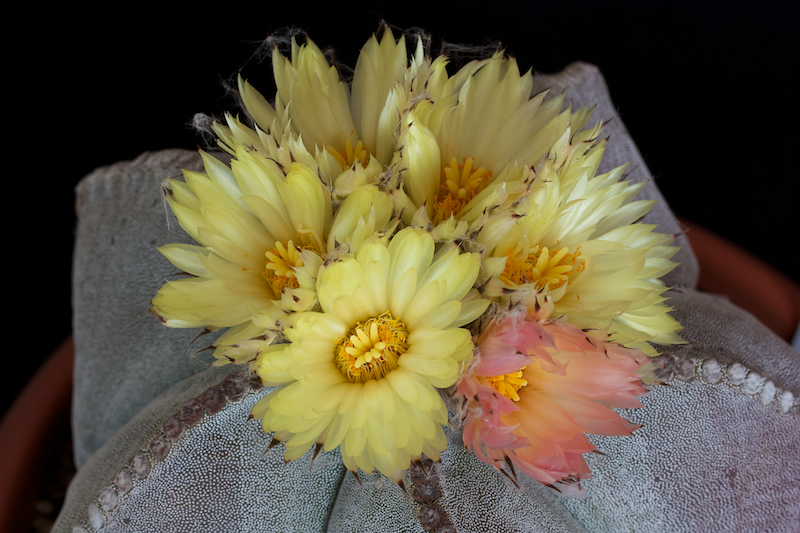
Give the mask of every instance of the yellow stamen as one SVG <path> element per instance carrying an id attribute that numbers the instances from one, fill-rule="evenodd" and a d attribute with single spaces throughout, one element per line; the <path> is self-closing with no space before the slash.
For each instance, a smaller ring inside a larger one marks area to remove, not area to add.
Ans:
<path id="1" fill-rule="evenodd" d="M 397 368 L 399 358 L 408 348 L 407 340 L 408 336 L 408 331 L 404 323 L 392 316 L 390 312 L 386 311 L 378 317 L 374 317 L 359 323 L 352 327 L 337 349 L 335 359 L 336 364 L 341 373 L 352 383 L 364 383 L 371 379 L 378 380 Z"/>
<path id="2" fill-rule="evenodd" d="M 266 265 L 266 270 L 263 274 L 265 278 L 270 284 L 277 297 L 287 288 L 293 289 L 299 287 L 299 283 L 294 272 L 294 268 L 303 266 L 303 262 L 300 256 L 301 249 L 296 248 L 292 240 L 285 243 L 281 242 L 276 242 L 274 250 L 265 253 L 268 261 Z"/>
<path id="3" fill-rule="evenodd" d="M 362 141 L 358 141 L 354 148 L 352 142 L 349 138 L 346 140 L 345 151 L 339 152 L 330 146 L 326 146 L 327 151 L 336 158 L 343 170 L 350 168 L 358 161 L 365 169 L 369 162 L 370 155 L 364 148 Z"/>
<path id="4" fill-rule="evenodd" d="M 581 272 L 585 269 L 585 261 L 581 257 L 580 247 L 571 255 L 568 248 L 555 249 L 551 251 L 545 246 L 530 254 L 522 260 L 517 260 L 513 255 L 509 255 L 505 268 L 500 278 L 505 284 L 511 286 L 535 283 L 537 288 L 542 288 L 548 284 L 551 290 L 559 288 L 565 283 L 569 284 Z"/>
<path id="5" fill-rule="evenodd" d="M 459 165 L 453 156 L 449 165 L 444 168 L 442 174 L 442 180 L 434 204 L 434 212 L 433 223 L 437 224 L 458 213 L 479 193 L 492 181 L 492 170 L 487 171 L 483 166 L 477 169 L 473 168 L 474 158 L 462 158 L 463 164 Z"/>
<path id="6" fill-rule="evenodd" d="M 487 378 L 492 387 L 504 396 L 516 402 L 520 400 L 518 393 L 520 389 L 528 384 L 527 380 L 522 378 L 523 373 L 522 371 L 527 367 L 522 367 L 519 371 L 507 374 Z"/>

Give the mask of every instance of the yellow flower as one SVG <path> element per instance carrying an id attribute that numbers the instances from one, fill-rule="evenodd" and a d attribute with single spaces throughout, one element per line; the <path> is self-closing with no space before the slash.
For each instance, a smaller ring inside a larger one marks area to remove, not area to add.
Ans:
<path id="1" fill-rule="evenodd" d="M 624 166 L 595 177 L 605 144 L 604 142 L 587 151 L 569 149 L 570 157 L 562 166 L 548 158 L 537 174 L 537 179 L 517 202 L 515 219 L 481 235 L 480 242 L 485 246 L 484 279 L 488 279 L 485 295 L 501 302 L 524 302 L 535 314 L 545 298 L 553 307 L 552 316 L 565 316 L 568 322 L 581 328 L 608 331 L 613 342 L 641 350 L 650 355 L 658 354 L 648 343 L 671 344 L 684 342 L 676 333 L 682 327 L 667 313 L 672 309 L 663 303 L 667 299 L 661 295 L 668 289 L 659 278 L 677 266 L 669 259 L 678 249 L 671 246 L 672 236 L 654 232 L 655 226 L 636 223 L 653 205 L 655 201 L 630 201 L 645 185 L 621 181 Z"/>
<path id="2" fill-rule="evenodd" d="M 436 389 L 452 386 L 473 350 L 470 332 L 460 327 L 482 315 L 489 301 L 477 298 L 473 288 L 480 266 L 480 255 L 472 253 L 461 254 L 453 244 L 437 250 L 430 235 L 413 227 L 398 232 L 387 245 L 382 238 L 361 245 L 356 254 L 328 264 L 320 272 L 317 288 L 322 312 L 303 312 L 285 333 L 291 344 L 270 346 L 258 358 L 253 367 L 266 385 L 286 385 L 263 398 L 253 409 L 253 416 L 262 419 L 264 432 L 274 431 L 276 440 L 285 441 L 287 461 L 301 457 L 315 441 L 329 450 L 339 446 L 347 469 L 377 470 L 397 481 L 412 459 L 423 453 L 436 460 L 447 444 L 441 425 L 447 423 L 447 410 Z"/>
<path id="3" fill-rule="evenodd" d="M 227 126 L 216 124 L 215 129 L 224 148 L 232 152 L 239 143 L 269 154 L 275 144 L 289 146 L 294 156 L 310 166 L 314 160 L 323 178 L 334 185 L 337 196 L 343 197 L 359 186 L 374 182 L 393 158 L 399 119 L 395 100 L 387 97 L 406 74 L 407 54 L 404 36 L 396 42 L 390 29 L 386 26 L 380 41 L 373 35 L 364 46 L 357 62 L 351 88 L 343 82 L 335 66 L 331 66 L 317 45 L 309 39 L 301 46 L 292 38 L 291 58 L 287 59 L 277 49 L 273 50 L 273 68 L 277 91 L 273 105 L 245 80 L 239 77 L 239 93 L 245 108 L 256 124 L 255 131 L 231 116 L 226 116 Z"/>
<path id="4" fill-rule="evenodd" d="M 421 90 L 411 85 L 398 144 L 400 148 L 403 190 L 396 192 L 397 200 L 407 208 L 404 217 L 404 222 L 420 227 L 432 227 L 436 238 L 456 238 L 501 225 L 514 214 L 509 208 L 535 182 L 537 170 L 546 158 L 558 159 L 559 167 L 569 155 L 560 149 L 571 141 L 579 145 L 586 141 L 596 142 L 600 127 L 581 132 L 591 116 L 591 110 L 584 108 L 575 112 L 561 111 L 564 95 L 545 101 L 546 91 L 531 97 L 532 77 L 529 72 L 521 76 L 515 60 L 496 55 L 489 59 L 470 63 L 449 79 L 443 74 L 446 61 L 428 59 L 418 70 L 429 78 Z"/>
<path id="5" fill-rule="evenodd" d="M 312 169 L 300 163 L 291 163 L 286 174 L 277 162 L 239 145 L 230 169 L 211 156 L 202 153 L 206 174 L 184 171 L 185 182 L 170 179 L 168 201 L 183 228 L 202 246 L 171 244 L 158 248 L 173 264 L 193 277 L 166 282 L 152 301 L 152 311 L 169 327 L 231 328 L 216 341 L 217 364 L 251 361 L 263 347 L 273 341 L 290 314 L 310 310 L 317 304 L 316 291 L 317 273 L 328 251 L 341 244 L 355 247 L 388 223 L 392 208 L 390 198 L 374 189 L 364 189 L 344 202 L 333 217 L 330 193 Z"/>

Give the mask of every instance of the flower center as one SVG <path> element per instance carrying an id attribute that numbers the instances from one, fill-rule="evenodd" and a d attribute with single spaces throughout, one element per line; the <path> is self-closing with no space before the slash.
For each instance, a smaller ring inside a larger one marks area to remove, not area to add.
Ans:
<path id="1" fill-rule="evenodd" d="M 295 267 L 303 267 L 303 262 L 300 256 L 301 249 L 295 247 L 293 241 L 289 240 L 288 242 L 276 242 L 274 249 L 266 253 L 268 261 L 266 265 L 266 270 L 263 274 L 277 297 L 287 288 L 293 289 L 300 287 L 294 271 Z"/>
<path id="2" fill-rule="evenodd" d="M 492 170 L 487 171 L 484 167 L 474 169 L 473 164 L 474 158 L 462 158 L 463 164 L 458 164 L 454 156 L 450 161 L 450 165 L 444 168 L 442 174 L 442 180 L 434 204 L 434 212 L 433 223 L 438 224 L 443 221 L 458 213 L 479 193 L 492 181 Z"/>
<path id="3" fill-rule="evenodd" d="M 535 283 L 538 289 L 548 285 L 551 290 L 559 288 L 565 283 L 569 283 L 581 272 L 585 269 L 585 261 L 580 258 L 580 246 L 573 255 L 569 253 L 568 248 L 550 250 L 545 246 L 519 261 L 510 254 L 500 278 L 508 286 Z"/>
<path id="4" fill-rule="evenodd" d="M 370 155 L 364 148 L 362 141 L 358 141 L 354 148 L 352 142 L 348 137 L 346 144 L 345 149 L 342 153 L 329 146 L 326 146 L 327 151 L 336 158 L 337 162 L 341 165 L 342 170 L 346 170 L 354 165 L 357 160 L 365 169 L 369 162 Z"/>
<path id="5" fill-rule="evenodd" d="M 352 327 L 337 349 L 335 359 L 336 364 L 340 371 L 351 383 L 364 383 L 371 379 L 378 380 L 397 368 L 399 358 L 408 348 L 408 331 L 404 323 L 394 317 L 387 311 L 378 317 L 374 317 L 359 323 Z"/>
<path id="6" fill-rule="evenodd" d="M 502 395 L 516 402 L 520 400 L 518 393 L 519 389 L 527 385 L 528 381 L 522 378 L 523 370 L 527 367 L 522 367 L 519 371 L 494 377 L 487 377 L 487 379 L 493 388 Z"/>

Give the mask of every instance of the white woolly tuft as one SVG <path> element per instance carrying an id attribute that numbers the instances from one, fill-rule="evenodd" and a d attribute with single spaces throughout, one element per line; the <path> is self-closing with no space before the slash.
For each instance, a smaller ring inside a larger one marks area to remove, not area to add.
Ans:
<path id="1" fill-rule="evenodd" d="M 213 128 L 213 124 L 217 120 L 213 117 L 202 113 L 196 113 L 188 125 L 195 130 L 197 134 L 201 137 L 205 146 L 212 146 L 216 145 L 216 136 Z"/>
<path id="2" fill-rule="evenodd" d="M 259 63 L 265 60 L 270 60 L 272 55 L 272 51 L 277 48 L 282 54 L 286 55 L 290 53 L 292 38 L 303 37 L 307 35 L 306 31 L 298 27 L 293 26 L 281 28 L 277 30 L 264 39 L 254 53 L 251 59 L 255 59 Z"/>
<path id="3" fill-rule="evenodd" d="M 482 45 L 450 43 L 442 40 L 439 55 L 446 55 L 450 57 L 452 66 L 457 69 L 474 60 L 480 60 L 488 58 L 497 52 L 503 49 L 502 41 L 490 41 Z"/>

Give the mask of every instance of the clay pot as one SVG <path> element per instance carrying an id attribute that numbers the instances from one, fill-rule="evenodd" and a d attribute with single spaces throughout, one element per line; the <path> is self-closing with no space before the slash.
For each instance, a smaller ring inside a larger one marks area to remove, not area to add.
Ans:
<path id="1" fill-rule="evenodd" d="M 71 335 L 62 343 L 37 372 L 14 402 L 0 424 L 0 512 L 0 533 L 28 531 L 32 520 L 36 498 L 43 482 L 45 470 L 62 451 L 62 444 L 69 428 L 74 352 L 73 340 Z"/>

